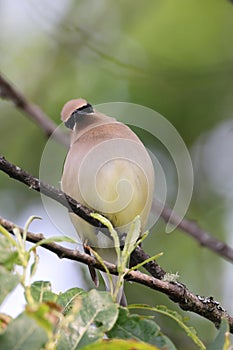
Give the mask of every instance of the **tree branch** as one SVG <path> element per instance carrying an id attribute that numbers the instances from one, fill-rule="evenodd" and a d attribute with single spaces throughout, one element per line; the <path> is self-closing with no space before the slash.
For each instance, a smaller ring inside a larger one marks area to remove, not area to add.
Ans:
<path id="1" fill-rule="evenodd" d="M 66 194 L 62 191 L 55 188 L 54 187 L 44 183 L 19 167 L 13 164 L 8 161 L 2 156 L 0 156 L 0 169 L 11 177 L 23 183 L 30 188 L 47 196 L 56 201 L 68 209 L 68 210 L 73 212 L 88 222 L 92 225 L 98 227 L 105 227 L 99 221 L 93 218 L 90 214 L 94 212 L 90 210 L 90 209 L 82 205 Z"/>
<path id="2" fill-rule="evenodd" d="M 204 246 L 226 259 L 233 262 L 233 250 L 230 246 L 223 242 L 212 236 L 207 232 L 198 226 L 195 221 L 188 220 L 184 218 L 180 221 L 178 216 L 173 212 L 171 208 L 165 206 L 162 211 L 161 216 L 164 220 L 166 222 L 170 221 L 170 223 L 177 227 L 182 231 L 186 233 L 192 237 L 197 241 L 198 241 L 200 245 Z"/>
<path id="3" fill-rule="evenodd" d="M 32 176 L 32 175 L 6 160 L 3 156 L 0 156 L 0 169 L 11 177 L 23 183 L 29 187 L 29 188 L 44 194 L 45 195 L 56 201 L 92 225 L 96 227 L 103 228 L 107 228 L 101 223 L 92 217 L 90 213 L 94 213 L 93 211 L 86 207 L 82 205 L 72 198 L 63 192 L 49 185 L 39 181 L 38 179 Z M 145 264 L 145 268 L 156 278 L 162 278 L 165 274 L 162 268 L 154 261 L 149 263 Z M 132 256 L 132 262 L 135 264 L 139 263 L 145 260 L 150 257 L 139 247 L 135 251 Z"/>
<path id="4" fill-rule="evenodd" d="M 46 136 L 49 137 L 53 134 L 54 139 L 68 147 L 69 145 L 69 141 L 66 135 L 58 131 L 55 134 L 54 132 L 57 127 L 57 125 L 50 119 L 46 115 L 39 106 L 35 105 L 28 101 L 26 97 L 13 86 L 9 81 L 5 79 L 1 73 L 0 75 L 0 97 L 9 100 L 13 102 L 16 107 L 26 113 L 27 116 L 31 119 L 38 125 L 40 129 L 42 129 Z"/>
<path id="5" fill-rule="evenodd" d="M 212 236 L 207 232 L 199 227 L 195 222 L 190 220 L 184 219 L 177 225 L 178 217 L 173 212 L 170 208 L 167 207 L 162 210 L 161 215 L 165 222 L 169 221 L 179 228 L 182 231 L 188 234 L 194 238 L 200 245 L 204 246 L 209 249 L 218 254 L 224 258 L 233 262 L 233 249 L 225 243 L 217 239 Z M 13 102 L 17 108 L 21 109 L 30 118 L 43 130 L 48 137 L 54 132 L 57 126 L 54 122 L 52 122 L 46 114 L 37 106 L 29 102 L 25 96 L 20 92 L 5 78 L 0 74 L 0 97 L 4 98 Z M 57 132 L 53 134 L 54 138 L 59 142 L 67 146 L 69 143 L 67 137 L 58 130 Z"/>
<path id="6" fill-rule="evenodd" d="M 154 278 L 137 271 L 131 271 L 126 276 L 127 280 L 134 281 L 166 294 L 184 310 L 194 312 L 210 320 L 218 327 L 222 317 L 227 318 L 230 325 L 231 332 L 233 333 L 233 319 L 212 297 L 206 298 L 195 295 L 191 292 L 182 284 L 176 282 L 170 283 L 162 279 L 166 273 L 155 261 L 149 263 L 144 266 Z M 7 161 L 4 157 L 0 157 L 0 169 L 6 173 L 11 177 L 23 183 L 32 189 L 42 193 L 55 200 L 93 225 L 100 227 L 104 226 L 97 220 L 93 219 L 90 215 L 92 211 L 57 189 L 41 182 L 25 171 Z M 56 130 L 56 124 L 51 121 L 38 106 L 31 103 L 0 74 L 0 97 L 10 100 L 15 104 L 15 106 L 25 112 L 44 132 L 48 137 Z M 178 224 L 178 228 L 187 233 L 197 240 L 201 245 L 205 246 L 223 257 L 233 261 L 233 249 L 222 242 L 212 237 L 198 226 L 195 222 L 185 219 Z M 61 258 L 66 258 L 84 263 L 99 269 L 103 271 L 103 268 L 95 258 L 87 254 L 83 253 L 63 247 L 55 243 L 43 245 L 45 248 L 55 253 Z M 161 215 L 167 223 L 168 220 L 176 225 L 178 219 L 174 213 L 171 217 L 172 210 L 169 208 L 164 208 Z M 132 255 L 135 263 L 141 262 L 149 257 L 139 246 Z M 43 235 L 36 235 L 29 232 L 26 240 L 33 242 L 37 242 L 43 239 Z M 61 143 L 67 145 L 68 143 L 66 136 L 58 132 L 53 135 L 56 140 Z M 11 231 L 14 224 L 2 219 L 0 220 L 2 225 Z M 117 274 L 117 269 L 113 264 L 105 263 L 111 273 Z"/>
<path id="7" fill-rule="evenodd" d="M 169 282 L 152 277 L 149 276 L 138 271 L 131 271 L 126 274 L 125 279 L 131 281 L 144 285 L 152 289 L 163 293 L 179 305 L 182 310 L 191 311 L 204 317 L 214 323 L 217 328 L 219 326 L 222 318 L 226 318 L 229 322 L 231 334 L 233 331 L 233 319 L 220 305 L 220 304 L 211 297 L 208 298 L 195 295 L 182 284 L 177 282 Z M 80 262 L 98 269 L 104 271 L 103 266 L 92 256 L 88 254 L 79 252 L 80 251 L 66 248 L 56 243 L 48 243 L 42 245 L 42 247 L 56 254 L 60 259 L 64 258 Z M 46 237 L 41 234 L 36 234 L 31 232 L 27 232 L 27 240 L 33 243 L 37 243 Z M 13 231 L 15 224 L 0 217 L 0 224 L 14 235 Z M 112 274 L 117 275 L 117 267 L 105 261 L 106 266 Z M 23 229 L 19 228 L 22 235 L 23 233 Z"/>

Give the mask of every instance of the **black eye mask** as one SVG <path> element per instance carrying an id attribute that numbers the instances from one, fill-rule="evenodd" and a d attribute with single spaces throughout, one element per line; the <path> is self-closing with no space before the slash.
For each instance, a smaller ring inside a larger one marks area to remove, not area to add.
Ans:
<path id="1" fill-rule="evenodd" d="M 77 109 L 70 115 L 69 119 L 65 122 L 65 126 L 71 129 L 73 129 L 80 115 L 84 115 L 94 113 L 94 111 L 92 105 L 88 103 L 88 104 L 85 105 Z"/>

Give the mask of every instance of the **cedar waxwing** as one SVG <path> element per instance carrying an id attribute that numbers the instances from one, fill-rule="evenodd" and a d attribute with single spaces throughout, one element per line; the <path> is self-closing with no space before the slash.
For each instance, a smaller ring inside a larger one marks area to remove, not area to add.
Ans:
<path id="1" fill-rule="evenodd" d="M 120 239 L 127 233 L 134 218 L 138 215 L 140 216 L 142 233 L 145 228 L 151 208 L 154 190 L 154 168 L 149 155 L 143 144 L 133 131 L 127 126 L 113 118 L 96 111 L 86 100 L 80 98 L 67 102 L 62 109 L 61 118 L 65 125 L 72 130 L 70 148 L 65 161 L 61 183 L 62 190 L 79 202 L 109 219 L 116 230 Z M 107 232 L 91 225 L 78 216 L 71 212 L 70 217 L 75 228 L 82 241 L 91 247 L 106 261 L 116 264 L 117 260 L 113 240 Z M 120 303 L 125 305 L 125 298 L 121 291 L 117 298 Z M 107 275 L 102 273 L 107 288 L 109 288 L 109 283 Z M 114 284 L 116 276 L 112 276 Z"/>

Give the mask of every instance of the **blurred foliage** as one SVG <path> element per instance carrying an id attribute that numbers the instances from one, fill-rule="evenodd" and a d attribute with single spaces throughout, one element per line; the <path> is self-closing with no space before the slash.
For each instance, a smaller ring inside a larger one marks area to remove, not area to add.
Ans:
<path id="1" fill-rule="evenodd" d="M 125 101 L 140 104 L 155 109 L 171 121 L 191 150 L 201 136 L 226 119 L 231 118 L 233 106 L 233 49 L 231 35 L 233 28 L 233 5 L 228 0 L 148 0 L 144 1 L 82 0 L 61 2 L 39 1 L 22 1 L 16 5 L 4 0 L 0 0 L 0 55 L 1 70 L 30 100 L 39 105 L 58 125 L 60 121 L 60 109 L 68 99 L 82 96 L 94 104 L 115 101 Z M 188 236 L 178 231 L 168 235 L 164 235 L 164 224 L 161 220 L 145 243 L 145 248 L 151 255 L 163 251 L 164 255 L 158 262 L 170 272 L 179 272 L 181 281 L 188 285 L 194 292 L 207 295 L 212 294 L 228 309 L 232 306 L 229 300 L 224 300 L 226 285 L 225 269 L 229 269 L 229 264 L 205 249 L 201 248 Z M 0 101 L 0 152 L 16 164 L 37 175 L 46 138 L 39 129 L 9 102 Z M 195 170 L 199 176 L 198 180 L 203 186 L 196 182 L 193 197 L 188 216 L 197 221 L 204 228 L 221 239 L 227 239 L 226 227 L 224 223 L 226 216 L 224 199 L 210 189 L 208 182 L 197 164 Z M 1 197 L 5 200 L 0 202 L 0 209 L 10 217 L 22 209 L 33 200 L 40 197 L 1 173 L 0 180 Z M 147 290 L 143 287 L 127 285 L 128 300 L 134 302 L 163 303 L 170 306 L 166 297 Z M 201 335 L 208 341 L 212 338 L 215 328 L 202 319 L 196 317 L 196 326 Z M 183 337 L 172 324 L 170 330 L 180 350 L 184 346 Z"/>

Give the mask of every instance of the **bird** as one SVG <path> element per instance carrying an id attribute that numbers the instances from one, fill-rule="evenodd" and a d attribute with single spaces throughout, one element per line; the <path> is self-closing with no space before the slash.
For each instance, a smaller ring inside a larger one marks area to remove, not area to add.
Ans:
<path id="1" fill-rule="evenodd" d="M 125 124 L 94 109 L 92 105 L 82 98 L 77 98 L 66 102 L 61 111 L 61 120 L 70 130 L 70 146 L 64 163 L 61 181 L 61 188 L 67 194 L 83 205 L 104 216 L 111 222 L 118 235 L 120 242 L 128 231 L 135 217 L 139 215 L 141 226 L 141 233 L 145 230 L 152 204 L 154 191 L 154 181 L 155 177 L 153 164 L 146 148 L 137 135 Z M 113 240 L 105 230 L 95 227 L 70 211 L 69 216 L 82 242 L 96 251 L 102 259 L 113 264 L 117 265 L 117 258 Z M 123 306 L 128 305 L 123 290 L 120 290 L 117 296 L 117 301 Z M 105 273 L 101 273 L 107 288 L 109 291 L 109 278 Z M 112 276 L 114 285 L 117 276 Z"/>

